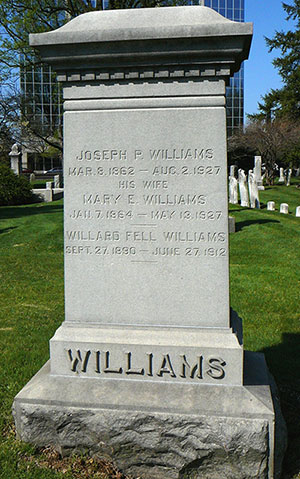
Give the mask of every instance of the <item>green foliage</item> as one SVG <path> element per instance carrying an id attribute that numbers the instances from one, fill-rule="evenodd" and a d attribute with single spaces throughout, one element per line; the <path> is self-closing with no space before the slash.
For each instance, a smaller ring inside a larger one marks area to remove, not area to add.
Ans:
<path id="1" fill-rule="evenodd" d="M 26 204 L 34 202 L 34 197 L 31 188 L 30 184 L 26 178 L 18 176 L 5 164 L 0 164 L 0 206 L 11 205 L 17 205 Z"/>
<path id="2" fill-rule="evenodd" d="M 0 77 L 7 78 L 11 73 L 9 69 L 20 66 L 20 62 L 25 64 L 36 63 L 38 59 L 28 44 L 28 37 L 29 33 L 39 33 L 52 30 L 58 28 L 71 19 L 83 13 L 102 10 L 102 1 L 83 0 L 0 0 L 0 26 L 6 33 L 0 37 Z M 188 3 L 184 0 L 109 0 L 109 9 L 150 7 L 165 6 L 169 6 Z"/>
<path id="3" fill-rule="evenodd" d="M 282 5 L 287 15 L 287 20 L 291 20 L 296 23 L 292 28 L 285 32 L 281 31 L 276 31 L 273 38 L 265 38 L 270 51 L 277 48 L 280 52 L 280 55 L 274 59 L 273 64 L 278 70 L 284 84 L 281 89 L 272 90 L 263 97 L 263 102 L 259 104 L 259 113 L 255 117 L 260 119 L 263 118 L 269 120 L 274 116 L 277 118 L 288 117 L 296 119 L 300 119 L 300 60 L 299 56 L 300 46 L 300 0 L 293 0 L 291 5 L 283 2 Z"/>
<path id="4" fill-rule="evenodd" d="M 289 119 L 275 119 L 272 121 L 266 121 L 262 119 L 257 119 L 251 121 L 244 129 L 228 139 L 228 150 L 230 157 L 230 161 L 237 164 L 241 168 L 246 169 L 253 168 L 253 157 L 256 153 L 261 156 L 264 165 L 266 169 L 265 173 L 265 177 L 267 184 L 273 184 L 277 170 L 277 166 L 300 167 L 300 149 L 300 122 L 293 121 Z"/>

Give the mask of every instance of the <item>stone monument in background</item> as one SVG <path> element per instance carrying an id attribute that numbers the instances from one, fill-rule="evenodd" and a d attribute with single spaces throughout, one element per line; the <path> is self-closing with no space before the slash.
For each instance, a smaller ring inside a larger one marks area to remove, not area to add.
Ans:
<path id="1" fill-rule="evenodd" d="M 261 156 L 255 156 L 254 159 L 254 165 L 253 172 L 256 182 L 258 190 L 264 190 L 263 182 L 262 169 L 262 160 Z"/>
<path id="2" fill-rule="evenodd" d="M 9 154 L 10 158 L 10 162 L 11 168 L 16 175 L 20 175 L 22 171 L 21 156 L 21 152 L 20 154 L 19 148 L 17 143 L 15 143 L 12 147 L 11 151 Z"/>
<path id="3" fill-rule="evenodd" d="M 274 427 L 280 424 L 281 416 L 274 413 L 268 373 L 262 354 L 244 353 L 241 321 L 229 306 L 227 172 L 226 145 L 225 86 L 248 55 L 252 32 L 252 24 L 231 22 L 206 6 L 92 12 L 80 16 L 56 31 L 31 36 L 31 45 L 38 49 L 43 61 L 52 65 L 63 85 L 65 105 L 64 124 L 65 224 L 65 320 L 50 342 L 50 360 L 14 399 L 14 415 L 20 439 L 40 445 L 52 444 L 62 450 L 84 450 L 113 460 L 124 472 L 143 478 L 269 478 L 278 477 L 284 444 Z"/>
<path id="4" fill-rule="evenodd" d="M 239 189 L 241 204 L 242 207 L 249 207 L 249 197 L 247 183 L 247 178 L 243 169 L 239 169 L 238 172 L 238 179 Z"/>

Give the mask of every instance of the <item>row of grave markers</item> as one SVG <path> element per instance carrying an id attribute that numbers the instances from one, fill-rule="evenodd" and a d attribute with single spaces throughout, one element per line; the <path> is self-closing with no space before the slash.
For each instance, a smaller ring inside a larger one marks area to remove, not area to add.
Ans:
<path id="1" fill-rule="evenodd" d="M 289 205 L 286 203 L 281 203 L 280 206 L 280 213 L 285 214 L 289 214 Z M 273 201 L 269 201 L 267 204 L 267 210 L 271 211 L 275 211 L 275 202 Z M 299 205 L 296 209 L 296 213 L 295 215 L 296 217 L 300 217 L 300 207 Z"/>
<path id="2" fill-rule="evenodd" d="M 259 191 L 264 189 L 263 182 L 264 176 L 261 172 L 261 156 L 256 156 L 253 170 L 249 170 L 248 175 L 248 179 L 243 169 L 238 169 L 238 180 L 235 175 L 236 169 L 236 165 L 230 165 L 229 188 L 229 202 L 232 204 L 238 204 L 238 188 L 239 190 L 241 207 L 260 208 Z M 292 169 L 288 169 L 285 175 L 284 168 L 280 168 L 280 174 L 279 183 L 285 183 L 288 187 L 291 181 Z M 289 213 L 289 205 L 283 202 L 280 206 L 280 213 L 287 214 Z M 275 202 L 269 201 L 267 204 L 267 210 L 271 211 L 275 211 Z M 300 217 L 300 205 L 296 209 L 296 217 Z M 298 169 L 295 176 L 299 176 Z"/>
<path id="3" fill-rule="evenodd" d="M 246 207 L 256 208 L 260 208 L 259 194 L 259 190 L 265 189 L 262 184 L 263 178 L 258 176 L 256 170 L 249 170 L 248 175 L 248 186 L 247 183 L 247 177 L 243 169 L 238 169 L 238 179 L 236 179 L 235 174 L 235 165 L 230 166 L 229 187 L 229 202 L 232 204 L 238 204 L 238 186 L 239 188 L 240 198 L 241 202 L 241 206 Z"/>

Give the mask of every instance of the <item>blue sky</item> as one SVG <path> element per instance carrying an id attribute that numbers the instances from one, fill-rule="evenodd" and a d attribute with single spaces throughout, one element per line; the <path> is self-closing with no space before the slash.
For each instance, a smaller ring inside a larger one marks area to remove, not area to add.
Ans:
<path id="1" fill-rule="evenodd" d="M 285 20 L 286 14 L 282 7 L 281 0 L 245 0 L 245 21 L 254 23 L 254 32 L 249 60 L 245 62 L 245 113 L 253 113 L 257 111 L 257 102 L 260 101 L 260 97 L 266 93 L 272 88 L 278 88 L 281 84 L 280 78 L 272 63 L 272 59 L 277 56 L 276 51 L 268 54 L 268 49 L 265 43 L 264 36 L 273 37 L 275 30 L 286 30 L 292 26 L 292 23 Z M 286 0 L 287 4 L 293 2 Z"/>

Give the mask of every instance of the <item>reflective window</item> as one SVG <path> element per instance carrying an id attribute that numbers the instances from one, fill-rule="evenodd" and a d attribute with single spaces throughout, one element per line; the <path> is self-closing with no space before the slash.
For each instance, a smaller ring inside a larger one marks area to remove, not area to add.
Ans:
<path id="1" fill-rule="evenodd" d="M 244 108 L 244 102 L 243 104 L 244 96 L 243 92 L 244 86 L 244 69 L 242 64 L 240 71 L 233 76 L 235 77 L 231 79 L 230 84 L 226 89 L 227 122 L 227 129 L 228 135 L 232 134 L 235 129 L 241 127 L 243 124 Z M 205 0 L 205 5 L 214 9 L 224 16 L 232 20 L 241 22 L 244 21 L 244 0 Z"/>

